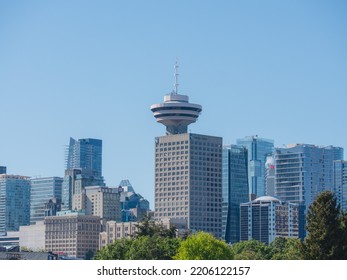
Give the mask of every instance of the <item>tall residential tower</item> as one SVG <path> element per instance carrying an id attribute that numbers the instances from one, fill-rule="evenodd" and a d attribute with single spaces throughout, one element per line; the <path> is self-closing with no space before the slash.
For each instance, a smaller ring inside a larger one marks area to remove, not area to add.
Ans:
<path id="1" fill-rule="evenodd" d="M 178 94 L 177 71 L 176 63 L 175 86 L 174 91 L 164 97 L 164 103 L 151 105 L 151 109 L 157 121 L 166 126 L 166 136 L 156 137 L 155 142 L 155 218 L 159 220 L 168 219 L 178 219 L 187 221 L 188 229 L 195 231 L 199 230 L 209 232 L 218 237 L 222 236 L 221 228 L 222 224 L 221 218 L 222 202 L 222 138 L 218 137 L 188 133 L 188 125 L 196 121 L 202 109 L 200 105 L 190 103 L 187 95 Z"/>

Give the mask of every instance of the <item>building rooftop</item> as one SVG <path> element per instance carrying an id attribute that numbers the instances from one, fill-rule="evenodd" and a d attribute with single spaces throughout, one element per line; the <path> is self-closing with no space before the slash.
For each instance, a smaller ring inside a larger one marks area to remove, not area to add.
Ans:
<path id="1" fill-rule="evenodd" d="M 280 202 L 280 200 L 274 197 L 270 196 L 263 196 L 259 197 L 252 201 L 255 202 L 259 202 L 257 201 L 266 202 Z"/>

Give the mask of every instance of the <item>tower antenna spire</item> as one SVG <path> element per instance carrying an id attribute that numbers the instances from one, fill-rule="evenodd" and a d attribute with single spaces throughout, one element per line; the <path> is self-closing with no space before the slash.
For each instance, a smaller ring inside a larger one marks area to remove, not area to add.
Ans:
<path id="1" fill-rule="evenodd" d="M 179 67 L 177 58 L 176 57 L 175 70 L 175 77 L 174 92 L 176 94 L 178 94 L 178 88 L 179 84 L 178 83 L 178 75 L 179 77 L 178 71 L 178 67 Z"/>

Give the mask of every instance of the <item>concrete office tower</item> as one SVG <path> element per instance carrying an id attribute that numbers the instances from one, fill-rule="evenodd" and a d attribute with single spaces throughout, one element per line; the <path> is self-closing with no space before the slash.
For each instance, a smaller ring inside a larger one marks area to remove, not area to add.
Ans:
<path id="1" fill-rule="evenodd" d="M 305 216 L 310 205 L 321 192 L 325 190 L 333 191 L 333 164 L 334 160 L 342 160 L 343 149 L 339 147 L 327 146 L 329 147 L 319 147 L 314 145 L 304 144 L 289 145 L 284 148 L 276 148 L 274 156 L 275 160 L 275 196 L 281 200 L 299 204 L 303 213 L 300 217 L 300 238 L 304 237 L 306 233 L 304 228 L 305 226 Z"/>
<path id="2" fill-rule="evenodd" d="M 35 224 L 37 221 L 44 220 L 46 207 L 50 200 L 55 199 L 61 200 L 62 186 L 63 178 L 59 177 L 48 177 L 44 178 L 40 178 L 30 179 L 31 186 L 30 205 L 30 224 Z"/>
<path id="3" fill-rule="evenodd" d="M 256 199 L 250 202 L 240 204 L 240 213 L 241 241 L 256 239 L 269 245 L 276 237 L 290 237 L 295 238 L 299 237 L 299 206 L 296 204 L 287 202 L 283 202 L 273 197 L 265 196 Z"/>
<path id="4" fill-rule="evenodd" d="M 274 141 L 268 139 L 260 138 L 256 135 L 257 136 L 252 136 L 246 137 L 242 139 L 237 139 L 237 145 L 241 145 L 247 148 L 248 152 L 248 171 L 249 189 L 250 201 L 256 197 L 265 196 L 265 164 L 267 156 L 273 153 L 274 147 Z"/>
<path id="5" fill-rule="evenodd" d="M 275 161 L 273 155 L 267 156 L 267 157 L 265 165 L 265 182 L 266 182 L 265 186 L 265 190 L 266 196 L 275 196 Z"/>
<path id="6" fill-rule="evenodd" d="M 30 224 L 30 182 L 29 177 L 16 175 L 11 175 L 1 174 L 0 177 L 0 234 L 9 231 L 18 231 L 20 226 Z"/>
<path id="7" fill-rule="evenodd" d="M 7 173 L 7 169 L 6 166 L 0 166 L 0 174 L 6 174 Z"/>
<path id="8" fill-rule="evenodd" d="M 164 98 L 164 103 L 152 105 L 151 109 L 157 121 L 166 126 L 166 136 L 156 137 L 155 142 L 155 219 L 179 219 L 186 220 L 189 229 L 209 232 L 218 237 L 222 236 L 221 228 L 222 186 L 222 138 L 218 137 L 187 133 L 187 126 L 196 121 L 201 111 L 201 105 L 188 103 L 188 96 L 178 94 L 177 71 L 176 72 L 175 90 Z"/>
<path id="9" fill-rule="evenodd" d="M 85 188 L 85 206 L 83 207 L 86 215 L 90 215 L 99 216 L 104 227 L 107 221 L 113 220 L 117 221 L 121 221 L 121 214 L 120 193 L 118 188 L 114 188 L 97 186 L 89 186 Z"/>
<path id="10" fill-rule="evenodd" d="M 222 179 L 223 193 L 222 216 L 222 238 L 227 242 L 232 244 L 240 241 L 240 204 L 249 201 L 248 196 L 248 153 L 245 147 L 234 145 L 227 145 L 223 147 L 223 172 Z"/>
<path id="11" fill-rule="evenodd" d="M 341 160 L 336 160 L 338 161 L 334 161 L 334 171 L 333 180 L 334 192 L 337 199 L 337 201 L 340 205 L 343 211 L 347 211 L 347 204 L 346 206 L 347 200 L 347 161 Z"/>

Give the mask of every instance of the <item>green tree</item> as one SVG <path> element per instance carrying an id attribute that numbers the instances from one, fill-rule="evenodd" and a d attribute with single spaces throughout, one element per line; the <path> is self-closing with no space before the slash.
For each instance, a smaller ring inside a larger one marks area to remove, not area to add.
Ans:
<path id="1" fill-rule="evenodd" d="M 137 238 L 132 240 L 131 245 L 129 249 L 126 253 L 126 259 L 131 260 L 168 260 L 172 259 L 177 252 L 178 247 L 179 249 L 180 240 L 176 238 L 163 237 L 156 235 L 153 236 L 141 236 Z"/>
<path id="2" fill-rule="evenodd" d="M 173 258 L 176 254 L 180 244 L 180 240 L 176 238 L 163 237 L 157 235 L 153 236 L 141 236 L 136 238 L 128 239 L 117 240 L 112 244 L 110 244 L 99 250 L 94 258 L 96 260 L 163 260 L 168 260 Z"/>
<path id="3" fill-rule="evenodd" d="M 94 257 L 95 260 L 122 260 L 126 259 L 126 253 L 129 249 L 131 245 L 132 241 L 129 239 L 122 239 L 120 240 L 115 240 L 114 244 L 109 244 L 104 247 L 98 251 Z"/>
<path id="4" fill-rule="evenodd" d="M 299 239 L 295 238 L 276 237 L 274 241 L 269 245 L 271 250 L 271 255 L 272 255 L 271 259 L 276 260 L 298 260 L 302 259 L 301 253 L 300 250 L 301 242 Z"/>
<path id="5" fill-rule="evenodd" d="M 217 239 L 212 235 L 208 233 L 204 232 L 199 232 L 189 236 L 183 241 L 181 243 L 177 253 L 174 259 L 179 260 L 223 260 L 232 259 L 233 257 L 230 246 L 223 241 Z"/>
<path id="6" fill-rule="evenodd" d="M 271 259 L 272 254 L 271 252 L 271 248 L 264 243 L 261 242 L 257 240 L 251 240 L 247 241 L 243 241 L 236 243 L 233 244 L 231 248 L 234 256 L 234 259 L 239 260 L 264 260 Z"/>
<path id="7" fill-rule="evenodd" d="M 347 259 L 346 249 L 345 245 L 347 235 L 345 223 L 346 219 L 345 214 L 341 212 L 333 193 L 328 191 L 323 191 L 316 199 L 309 208 L 306 216 L 307 222 L 306 228 L 308 232 L 308 234 L 301 247 L 301 253 L 304 259 L 317 260 Z"/>
<path id="8" fill-rule="evenodd" d="M 143 236 L 159 236 L 164 237 L 175 238 L 176 236 L 176 229 L 173 225 L 168 229 L 164 227 L 162 223 L 155 222 L 149 215 L 146 215 L 137 226 L 137 230 L 135 234 L 135 238 L 137 238 Z"/>
<path id="9" fill-rule="evenodd" d="M 85 260 L 92 260 L 94 256 L 94 252 L 92 250 L 88 250 L 86 253 L 85 258 Z"/>

